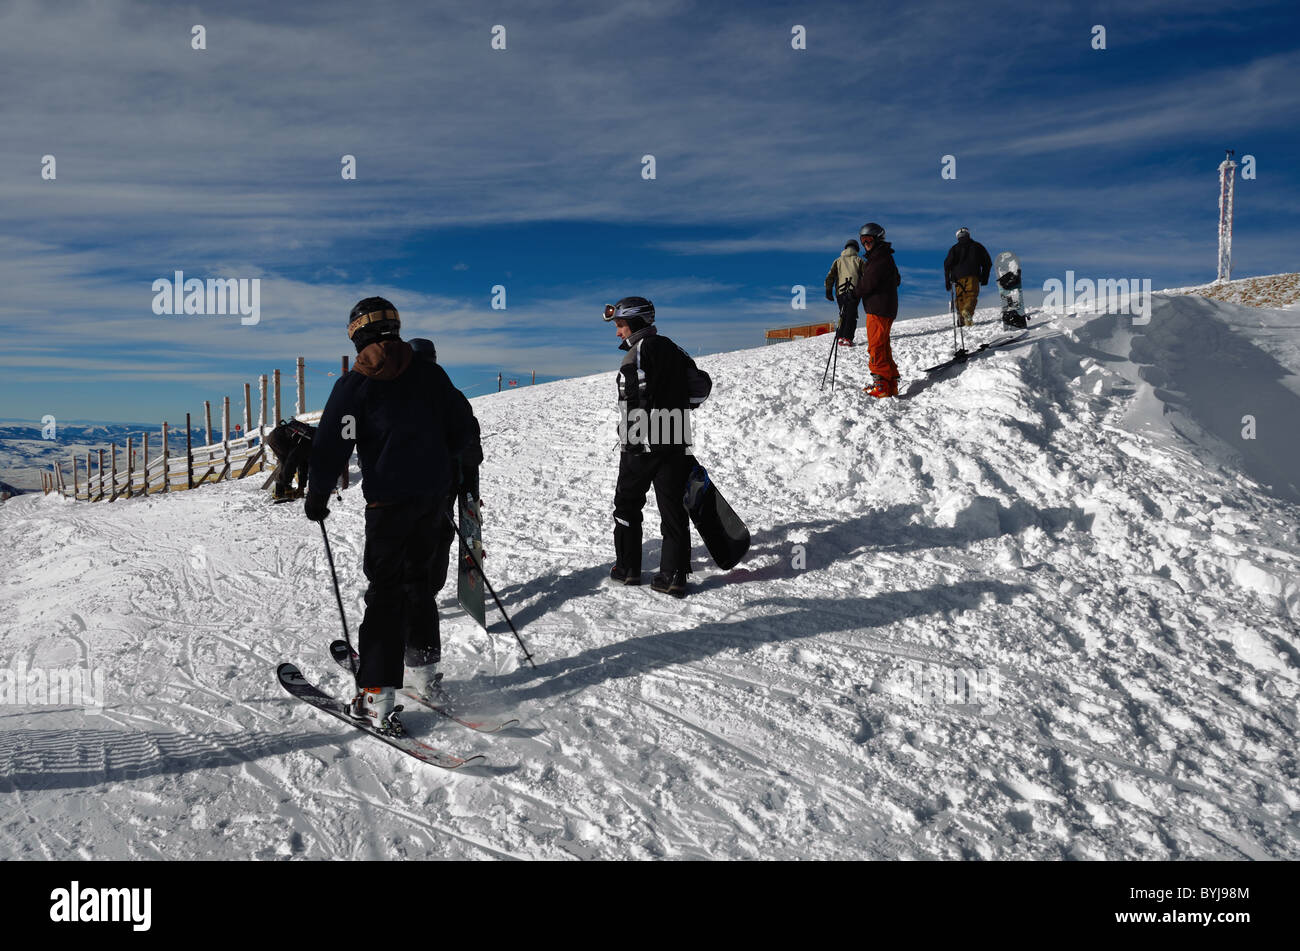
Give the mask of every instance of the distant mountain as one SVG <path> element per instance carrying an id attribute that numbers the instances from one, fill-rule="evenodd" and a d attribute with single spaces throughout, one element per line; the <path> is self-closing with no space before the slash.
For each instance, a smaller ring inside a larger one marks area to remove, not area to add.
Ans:
<path id="1" fill-rule="evenodd" d="M 137 446 L 142 445 L 144 433 L 149 434 L 151 456 L 161 448 L 161 426 L 157 424 L 109 423 L 93 421 L 60 421 L 57 425 L 54 439 L 42 438 L 42 426 L 29 420 L 0 424 L 0 480 L 27 491 L 39 491 L 41 487 L 41 471 L 48 472 L 56 460 L 64 462 L 65 478 L 71 479 L 68 460 L 75 454 L 84 466 L 85 452 L 109 448 L 113 442 L 124 450 L 128 437 L 133 437 Z M 172 431 L 171 436 L 183 449 L 185 433 L 183 428 Z M 194 430 L 198 442 L 203 440 L 201 430 Z"/>

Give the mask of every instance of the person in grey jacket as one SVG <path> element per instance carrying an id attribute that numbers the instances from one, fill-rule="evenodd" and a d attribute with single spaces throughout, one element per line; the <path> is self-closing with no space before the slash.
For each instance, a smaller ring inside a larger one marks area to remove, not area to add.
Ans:
<path id="1" fill-rule="evenodd" d="M 857 308 L 860 297 L 859 292 L 862 282 L 862 273 L 866 262 L 859 256 L 860 246 L 856 240 L 848 239 L 840 255 L 832 265 L 825 279 L 826 300 L 837 302 L 839 309 L 839 320 L 837 328 L 837 345 L 852 346 L 857 324 Z"/>

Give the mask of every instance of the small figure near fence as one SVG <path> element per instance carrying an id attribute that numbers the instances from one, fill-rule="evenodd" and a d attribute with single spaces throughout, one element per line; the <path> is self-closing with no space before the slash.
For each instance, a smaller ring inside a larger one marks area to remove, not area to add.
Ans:
<path id="1" fill-rule="evenodd" d="M 306 491 L 312 442 L 316 434 L 316 428 L 305 422 L 295 419 L 287 422 L 282 421 L 266 435 L 266 443 L 274 453 L 279 462 L 272 491 L 272 500 L 277 503 L 286 502 L 303 497 Z M 297 486 L 292 487 L 296 475 Z"/>

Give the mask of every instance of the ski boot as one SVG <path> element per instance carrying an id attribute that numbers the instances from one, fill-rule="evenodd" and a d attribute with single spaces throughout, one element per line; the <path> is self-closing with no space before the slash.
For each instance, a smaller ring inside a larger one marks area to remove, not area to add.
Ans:
<path id="1" fill-rule="evenodd" d="M 897 380 L 892 380 L 881 377 L 875 377 L 874 383 L 870 386 L 862 388 L 867 395 L 876 398 L 881 398 L 897 396 Z"/>
<path id="2" fill-rule="evenodd" d="M 668 575 L 661 571 L 654 576 L 651 583 L 652 590 L 661 593 L 665 593 L 677 598 L 684 598 L 686 594 L 687 574 L 686 570 L 680 570 Z"/>
<path id="3" fill-rule="evenodd" d="M 435 662 L 413 667 L 408 671 L 405 680 L 407 686 L 426 699 L 435 700 L 442 696 L 441 682 L 444 675 L 438 669 L 438 664 Z"/>
<path id="4" fill-rule="evenodd" d="M 851 339 L 841 337 L 837 341 L 837 346 L 848 347 L 852 347 L 855 345 Z"/>
<path id="5" fill-rule="evenodd" d="M 396 703 L 396 691 L 390 687 L 361 688 L 357 696 L 344 707 L 345 712 L 353 718 L 367 723 L 378 733 L 395 736 L 405 735 L 405 729 L 396 714 L 404 708 Z"/>
<path id="6" fill-rule="evenodd" d="M 617 583 L 625 585 L 640 585 L 642 582 L 641 573 L 632 573 L 618 565 L 616 565 L 611 569 L 609 577 Z"/>
<path id="7" fill-rule="evenodd" d="M 1027 329 L 1027 320 L 1024 316 L 1015 311 L 1005 311 L 1002 315 L 1002 324 L 1005 329 Z"/>

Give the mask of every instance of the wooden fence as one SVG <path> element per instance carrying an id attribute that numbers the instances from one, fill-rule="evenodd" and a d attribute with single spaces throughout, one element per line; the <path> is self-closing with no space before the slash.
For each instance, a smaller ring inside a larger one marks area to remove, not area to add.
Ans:
<path id="1" fill-rule="evenodd" d="M 51 464 L 51 471 L 43 474 L 43 491 L 85 501 L 110 501 L 167 492 L 182 491 L 225 480 L 242 478 L 273 469 L 279 461 L 264 439 L 282 418 L 280 370 L 276 369 L 270 377 L 259 376 L 257 424 L 253 420 L 250 383 L 243 384 L 243 421 L 239 437 L 231 438 L 230 397 L 222 398 L 220 440 L 213 440 L 211 401 L 204 401 L 204 445 L 192 446 L 190 418 L 187 413 L 184 445 L 176 445 L 178 434 L 164 421 L 161 427 L 161 445 L 151 448 L 148 432 L 139 443 L 129 436 L 125 448 L 111 442 L 107 449 L 87 450 L 83 460 L 75 455 Z M 305 411 L 305 360 L 299 356 L 296 361 L 294 418 L 316 423 L 321 413 Z M 342 357 L 342 372 L 348 371 L 348 357 Z"/>

